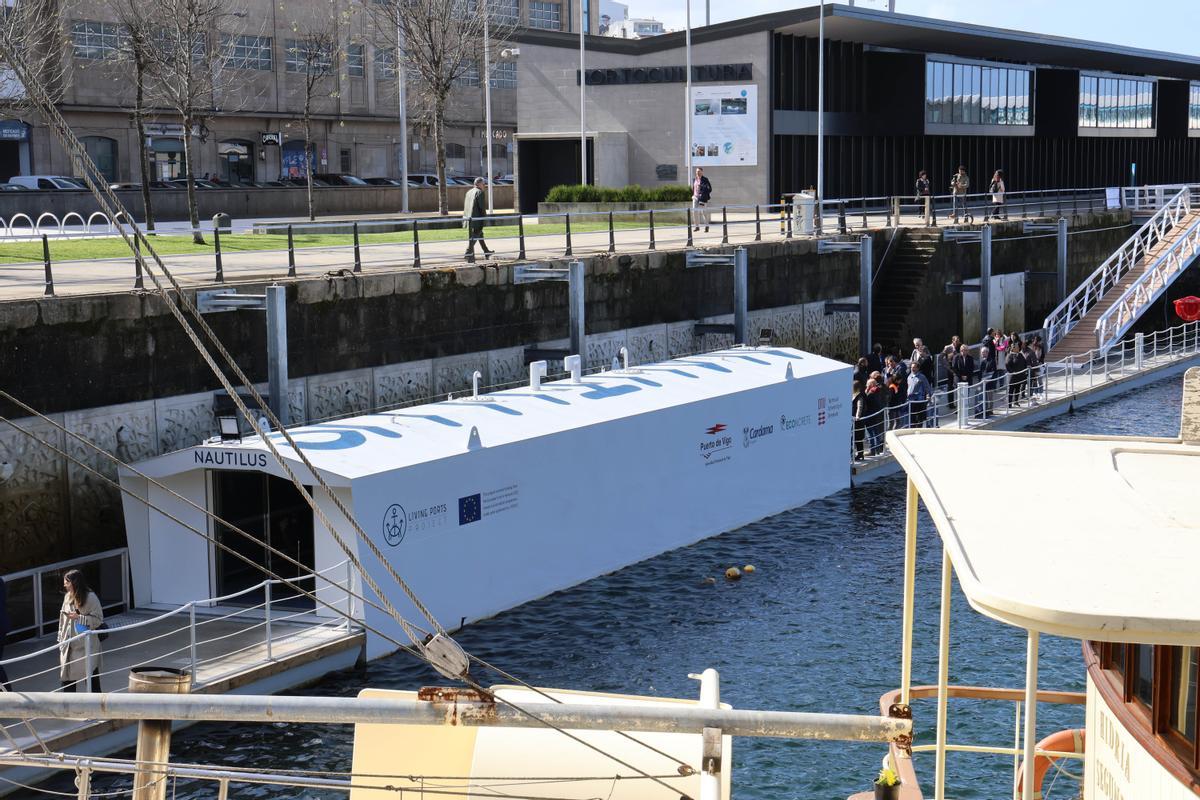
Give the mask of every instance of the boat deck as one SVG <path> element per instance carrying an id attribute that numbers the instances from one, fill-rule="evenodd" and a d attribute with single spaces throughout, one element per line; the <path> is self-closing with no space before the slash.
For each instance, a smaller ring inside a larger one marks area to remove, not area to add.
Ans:
<path id="1" fill-rule="evenodd" d="M 360 658 L 365 641 L 361 630 L 307 613 L 292 614 L 285 620 L 271 621 L 269 643 L 265 618 L 248 618 L 241 610 L 228 615 L 215 608 L 202 615 L 197 613 L 194 628 L 186 614 L 162 618 L 160 612 L 139 609 L 109 618 L 110 634 L 102 646 L 101 687 L 106 692 L 126 691 L 128 673 L 131 667 L 150 665 L 190 670 L 195 657 L 193 692 L 214 693 L 241 691 L 273 692 L 304 685 L 334 670 L 353 666 Z M 114 722 L 38 720 L 27 723 L 17 720 L 3 720 L 5 735 L 0 741 L 0 754 L 14 747 L 39 752 L 39 740 L 52 750 L 108 752 L 133 740 L 132 726 Z M 7 666 L 13 691 L 52 691 L 60 689 L 58 649 L 39 653 L 54 644 L 53 639 L 45 637 L 12 644 L 5 651 L 6 660 L 37 652 L 32 658 Z"/>

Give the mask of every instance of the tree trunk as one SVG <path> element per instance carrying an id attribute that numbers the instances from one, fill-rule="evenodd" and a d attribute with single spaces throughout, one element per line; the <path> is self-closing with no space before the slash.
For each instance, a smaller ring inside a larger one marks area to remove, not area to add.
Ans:
<path id="1" fill-rule="evenodd" d="M 197 204 L 194 172 L 191 151 L 191 142 L 192 118 L 185 114 L 183 136 L 185 181 L 186 180 L 189 217 L 193 233 L 193 243 L 198 244 L 206 243 L 199 227 L 199 217 Z"/>
<path id="2" fill-rule="evenodd" d="M 155 226 L 150 188 L 151 177 L 149 160 L 147 151 L 144 112 L 145 66 L 139 62 L 135 64 L 136 97 L 134 113 L 136 126 L 141 177 L 141 190 L 144 207 L 146 231 L 151 232 L 155 231 Z"/>
<path id="3" fill-rule="evenodd" d="M 439 214 L 448 215 L 448 189 L 446 179 L 446 172 L 444 138 L 444 121 L 446 98 L 434 98 L 434 143 L 436 154 L 436 170 L 438 182 Z"/>
<path id="4" fill-rule="evenodd" d="M 305 162 L 306 184 L 308 217 L 310 222 L 315 220 L 315 212 L 313 194 L 313 182 L 312 165 L 314 154 L 311 138 L 311 121 L 308 97 L 306 99 L 303 125 L 305 144 Z"/>

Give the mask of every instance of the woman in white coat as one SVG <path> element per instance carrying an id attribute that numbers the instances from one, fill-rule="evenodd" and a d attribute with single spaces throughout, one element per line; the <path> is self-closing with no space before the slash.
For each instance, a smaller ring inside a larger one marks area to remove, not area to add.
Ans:
<path id="1" fill-rule="evenodd" d="M 83 637 L 72 639 L 87 630 L 96 630 L 103 622 L 103 611 L 97 595 L 91 591 L 83 573 L 78 570 L 70 570 L 63 576 L 64 601 L 61 609 L 58 636 L 60 655 L 60 676 L 63 691 L 77 692 L 77 682 L 88 678 L 88 648 Z M 101 647 L 99 634 L 90 634 L 91 692 L 101 693 L 99 674 L 101 666 Z"/>

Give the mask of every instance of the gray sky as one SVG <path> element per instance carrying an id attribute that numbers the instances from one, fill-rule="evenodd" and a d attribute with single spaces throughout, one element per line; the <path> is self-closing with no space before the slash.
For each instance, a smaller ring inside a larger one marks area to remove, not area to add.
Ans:
<path id="1" fill-rule="evenodd" d="M 1200 57 L 1200 0 L 896 0 L 897 12 L 1075 38 L 1190 55 Z M 814 4 L 808 0 L 710 0 L 713 23 Z M 620 0 L 628 3 L 630 16 L 659 18 L 671 29 L 684 27 L 685 0 Z M 703 25 L 705 10 L 704 0 L 692 0 L 692 25 Z M 886 10 L 886 0 L 857 0 L 856 5 Z"/>

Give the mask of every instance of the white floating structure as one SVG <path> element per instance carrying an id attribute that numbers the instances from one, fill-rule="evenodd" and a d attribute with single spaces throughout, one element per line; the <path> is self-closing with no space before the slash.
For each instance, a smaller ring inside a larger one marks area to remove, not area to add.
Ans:
<path id="1" fill-rule="evenodd" d="M 538 363 L 532 364 L 530 386 L 298 428 L 290 432 L 324 479 L 437 617 L 449 627 L 485 617 L 650 557 L 826 496 L 849 485 L 848 446 L 851 425 L 850 366 L 790 348 L 737 348 L 620 370 L 543 383 Z M 258 438 L 208 443 L 149 460 L 136 467 L 174 491 L 269 542 L 318 572 L 345 559 Z M 136 604 L 167 604 L 234 591 L 261 580 L 256 571 L 147 505 L 125 496 L 124 510 Z M 287 577 L 299 570 L 207 520 L 205 515 L 125 470 L 121 483 L 161 508 Z M 361 545 L 358 554 L 384 590 L 393 584 Z M 395 632 L 390 619 L 368 607 L 366 622 Z M 386 641 L 370 637 L 368 658 L 388 653 Z M 361 620 L 364 610 L 342 594 L 339 602 Z M 318 496 L 334 524 L 341 524 L 331 502 Z M 308 474 L 297 459 L 289 464 L 302 477 Z"/>

